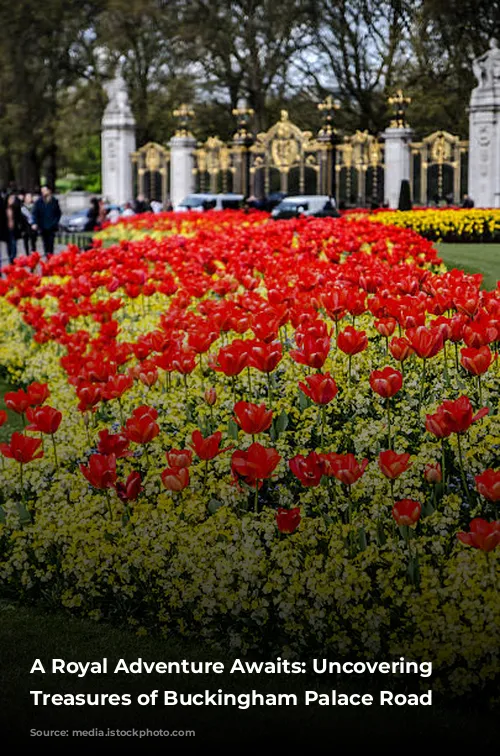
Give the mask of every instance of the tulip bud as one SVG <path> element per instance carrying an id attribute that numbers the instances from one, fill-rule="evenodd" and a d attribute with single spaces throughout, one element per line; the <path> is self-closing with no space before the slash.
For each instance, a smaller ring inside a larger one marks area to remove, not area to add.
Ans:
<path id="1" fill-rule="evenodd" d="M 204 394 L 204 398 L 207 405 L 211 406 L 215 405 L 215 404 L 217 400 L 217 395 L 216 391 L 214 387 L 210 387 L 205 390 Z"/>
<path id="2" fill-rule="evenodd" d="M 424 472 L 424 477 L 427 483 L 432 484 L 436 484 L 441 483 L 442 479 L 442 471 L 440 463 L 436 462 L 437 463 L 429 463 L 425 465 Z"/>
<path id="3" fill-rule="evenodd" d="M 402 499 L 394 504 L 392 511 L 393 516 L 398 526 L 405 526 L 414 527 L 420 518 L 421 512 L 421 506 L 419 502 L 409 499 Z"/>

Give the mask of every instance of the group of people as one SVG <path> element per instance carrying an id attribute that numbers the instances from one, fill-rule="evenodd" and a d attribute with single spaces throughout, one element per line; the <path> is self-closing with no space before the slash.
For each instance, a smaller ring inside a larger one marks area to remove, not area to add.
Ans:
<path id="1" fill-rule="evenodd" d="M 53 255 L 55 238 L 58 229 L 61 216 L 61 211 L 58 201 L 48 185 L 41 186 L 40 194 L 36 194 L 22 190 L 0 191 L 0 242 L 6 243 L 8 260 L 12 264 L 17 255 L 19 241 L 23 240 L 24 250 L 27 255 L 35 251 L 39 235 L 42 241 L 44 252 L 46 257 Z"/>

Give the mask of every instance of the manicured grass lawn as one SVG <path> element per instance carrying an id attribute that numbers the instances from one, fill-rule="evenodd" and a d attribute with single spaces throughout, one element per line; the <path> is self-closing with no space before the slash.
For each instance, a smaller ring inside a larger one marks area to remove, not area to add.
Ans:
<path id="1" fill-rule="evenodd" d="M 444 243 L 436 245 L 443 260 L 447 267 L 451 268 L 454 267 L 462 269 L 470 273 L 474 273 L 479 272 L 483 274 L 483 283 L 485 288 L 490 290 L 495 288 L 497 283 L 500 279 L 500 244 L 463 244 Z"/>
<path id="2" fill-rule="evenodd" d="M 261 743 L 288 740 L 315 745 L 334 736 L 335 743 L 367 742 L 370 737 L 377 743 L 402 742 L 422 743 L 430 738 L 451 745 L 481 743 L 482 747 L 496 743 L 495 718 L 481 697 L 464 704 L 451 701 L 435 693 L 432 707 L 379 707 L 377 691 L 392 689 L 387 676 L 362 680 L 357 676 L 299 675 L 188 674 L 96 675 L 79 678 L 75 675 L 30 673 L 34 660 L 39 657 L 48 671 L 52 658 L 70 661 L 99 661 L 106 656 L 111 671 L 121 657 L 131 663 L 140 657 L 146 661 L 223 661 L 228 669 L 239 652 L 210 651 L 202 645 L 169 639 L 139 637 L 132 632 L 73 618 L 61 613 L 53 614 L 0 601 L 0 657 L 2 669 L 0 691 L 0 722 L 2 726 L 2 742 L 8 743 L 9 728 L 16 743 L 20 744 L 32 728 L 94 728 L 141 727 L 196 730 L 196 744 L 215 741 L 224 746 L 241 742 Z M 127 707 L 33 706 L 29 690 L 41 690 L 47 693 L 129 693 L 133 697 L 145 692 L 171 690 L 183 693 L 208 691 L 215 692 L 219 689 L 232 693 L 247 693 L 253 689 L 263 693 L 296 693 L 299 702 L 297 706 L 266 707 L 258 706 L 245 710 L 232 706 L 164 707 L 162 702 L 153 707 L 140 707 L 136 704 Z M 375 702 L 372 706 L 304 706 L 302 702 L 305 689 L 326 693 L 336 689 L 340 693 L 373 693 Z M 409 692 L 418 692 L 418 677 L 403 682 Z M 423 681 L 423 689 L 433 688 L 431 679 Z M 373 658 L 368 651 L 365 659 Z"/>

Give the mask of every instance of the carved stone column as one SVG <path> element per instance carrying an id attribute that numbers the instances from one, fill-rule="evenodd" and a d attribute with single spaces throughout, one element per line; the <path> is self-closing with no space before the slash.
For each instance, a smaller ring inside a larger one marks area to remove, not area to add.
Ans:
<path id="1" fill-rule="evenodd" d="M 135 122 L 130 106 L 126 86 L 119 68 L 115 77 L 107 87 L 108 101 L 102 120 L 101 129 L 101 144 L 102 148 L 101 161 L 102 183 L 102 195 L 108 202 L 122 205 L 132 198 L 132 167 L 131 156 L 136 147 Z"/>
<path id="2" fill-rule="evenodd" d="M 500 207 L 500 123 L 499 119 L 500 107 L 500 50 L 496 40 L 491 40 L 489 51 L 473 61 L 473 68 L 478 84 L 472 92 L 469 113 L 470 128 L 469 141 L 469 167 L 468 192 L 477 207 Z"/>

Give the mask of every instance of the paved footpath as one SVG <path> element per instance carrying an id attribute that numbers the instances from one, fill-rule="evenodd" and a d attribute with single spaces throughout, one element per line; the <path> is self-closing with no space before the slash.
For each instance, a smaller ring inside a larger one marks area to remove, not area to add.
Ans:
<path id="1" fill-rule="evenodd" d="M 7 246 L 4 242 L 0 242 L 0 268 L 8 264 Z M 63 250 L 69 245 L 66 244 L 56 243 L 53 251 L 57 254 Z M 17 250 L 18 248 L 18 257 L 24 256 L 25 252 L 24 247 L 22 240 L 18 242 Z M 43 257 L 43 245 L 40 239 L 37 244 L 37 250 Z"/>

